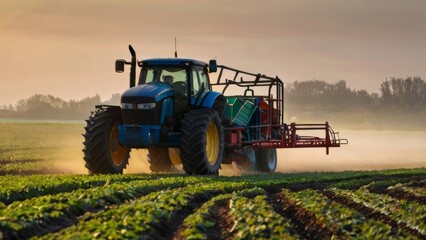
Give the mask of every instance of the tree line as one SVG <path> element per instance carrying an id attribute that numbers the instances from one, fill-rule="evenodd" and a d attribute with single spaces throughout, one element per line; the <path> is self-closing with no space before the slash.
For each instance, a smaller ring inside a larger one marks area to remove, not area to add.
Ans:
<path id="1" fill-rule="evenodd" d="M 98 94 L 92 97 L 87 97 L 81 100 L 74 100 L 66 101 L 60 98 L 49 95 L 36 94 L 28 98 L 19 100 L 15 105 L 3 105 L 2 110 L 0 110 L 0 117 L 28 118 L 35 119 L 61 119 L 78 120 L 87 118 L 90 112 L 94 110 L 95 105 L 106 104 L 119 105 L 121 94 L 113 94 L 110 99 L 103 102 Z"/>
<path id="2" fill-rule="evenodd" d="M 376 93 L 369 93 L 365 90 L 356 90 L 349 88 L 344 80 L 339 81 L 336 83 L 328 83 L 324 81 L 314 80 L 300 82 L 296 81 L 285 86 L 285 95 L 286 104 L 292 105 L 296 105 L 305 109 L 339 111 L 355 108 L 365 108 L 390 107 L 410 110 L 426 107 L 426 82 L 419 77 L 397 78 L 393 77 L 382 82 L 380 89 L 380 94 Z"/>
<path id="3" fill-rule="evenodd" d="M 333 83 L 318 80 L 302 81 L 296 81 L 285 85 L 284 99 L 285 103 L 285 114 L 289 116 L 298 116 L 307 117 L 309 121 L 315 117 L 322 119 L 340 119 L 344 122 L 364 121 L 360 118 L 374 117 L 378 119 L 386 118 L 388 113 L 395 119 L 397 114 L 416 119 L 426 120 L 426 82 L 419 77 L 396 78 L 392 77 L 382 82 L 380 86 L 380 93 L 370 93 L 365 90 L 358 90 L 349 88 L 344 80 Z M 103 104 L 119 105 L 120 101 L 120 94 L 113 94 L 109 100 L 102 102 L 100 96 L 87 97 L 81 100 L 74 100 L 66 101 L 60 98 L 49 95 L 36 94 L 28 98 L 20 100 L 14 105 L 3 106 L 0 110 L 0 117 L 32 118 L 37 119 L 85 119 L 96 104 Z"/>
<path id="4" fill-rule="evenodd" d="M 402 129 L 425 130 L 426 112 L 426 82 L 419 77 L 414 77 L 400 78 L 392 77 L 382 82 L 380 86 L 380 93 L 370 93 L 364 90 L 357 90 L 349 88 L 344 80 L 339 81 L 336 83 L 328 83 L 324 81 L 313 80 L 300 82 L 296 81 L 286 85 L 284 97 L 285 103 L 285 115 L 286 121 L 307 122 L 316 122 L 329 121 L 340 126 L 360 128 L 389 129 Z"/>

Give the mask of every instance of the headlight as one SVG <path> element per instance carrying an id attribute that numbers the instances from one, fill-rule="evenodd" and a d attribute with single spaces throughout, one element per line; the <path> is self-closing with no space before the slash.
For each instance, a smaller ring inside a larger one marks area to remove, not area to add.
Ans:
<path id="1" fill-rule="evenodd" d="M 154 103 L 141 103 L 137 105 L 137 108 L 140 109 L 151 109 L 155 107 L 157 105 Z"/>
<path id="2" fill-rule="evenodd" d="M 155 107 L 157 105 L 154 103 L 142 103 L 135 105 L 137 104 L 129 103 L 121 103 L 121 108 L 124 109 L 151 109 Z"/>
<path id="3" fill-rule="evenodd" d="M 133 108 L 133 104 L 131 103 L 121 103 L 121 108 L 124 109 L 132 109 Z"/>

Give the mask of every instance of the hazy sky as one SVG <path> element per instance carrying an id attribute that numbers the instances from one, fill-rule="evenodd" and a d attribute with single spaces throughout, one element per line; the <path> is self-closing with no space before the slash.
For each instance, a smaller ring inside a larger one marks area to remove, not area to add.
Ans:
<path id="1" fill-rule="evenodd" d="M 381 83 L 386 77 L 415 75 L 426 79 L 426 0 L 371 0 L 367 1 L 319 0 L 306 1 L 274 0 L 241 0 L 237 1 L 225 0 L 214 1 L 198 0 L 149 1 L 87 0 L 62 1 L 52 0 L 0 0 L 0 104 L 9 104 L 37 93 L 54 95 L 66 99 L 78 99 L 98 93 L 104 99 L 117 92 L 123 92 L 128 86 L 128 74 L 115 74 L 114 69 L 115 58 L 129 58 L 127 46 L 130 42 L 137 49 L 138 59 L 158 57 L 173 57 L 175 35 L 178 39 L 179 57 L 188 57 L 206 61 L 215 57 L 218 63 L 250 71 L 280 76 L 286 82 L 316 79 L 333 82 L 343 79 L 353 88 L 377 92 Z"/>

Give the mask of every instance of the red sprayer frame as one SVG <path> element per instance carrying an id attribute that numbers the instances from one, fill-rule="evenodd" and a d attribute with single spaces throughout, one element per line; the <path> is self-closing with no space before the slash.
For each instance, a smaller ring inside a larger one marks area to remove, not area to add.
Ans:
<path id="1" fill-rule="evenodd" d="M 227 147 L 236 148 L 247 145 L 250 145 L 254 148 L 317 148 L 326 147 L 326 154 L 329 154 L 329 147 L 340 147 L 341 144 L 348 144 L 348 139 L 340 139 L 339 132 L 335 132 L 329 125 L 327 121 L 325 124 L 301 124 L 291 123 L 289 126 L 285 124 L 281 127 L 281 132 L 280 139 L 272 139 L 248 142 L 244 141 L 241 141 L 241 138 L 235 137 L 241 135 L 243 131 L 246 131 L 246 128 L 240 127 L 225 128 L 225 131 L 230 138 Z M 321 131 L 325 134 L 324 138 L 313 136 L 305 136 L 297 134 L 302 131 Z"/>
<path id="2" fill-rule="evenodd" d="M 219 65 L 220 71 L 216 82 L 212 82 L 212 87 L 222 87 L 222 93 L 226 96 L 225 91 L 229 91 L 229 87 L 234 86 L 244 90 L 244 95 L 233 95 L 228 97 L 251 98 L 261 99 L 263 103 L 258 103 L 259 107 L 258 115 L 259 123 L 247 126 L 234 126 L 225 128 L 225 141 L 228 148 L 240 148 L 244 146 L 250 146 L 254 148 L 326 148 L 326 153 L 329 154 L 329 147 L 340 147 L 341 144 L 348 144 L 348 139 L 340 139 L 339 133 L 334 131 L 330 126 L 328 122 L 324 124 L 298 124 L 294 123 L 288 124 L 284 123 L 284 83 L 277 77 L 271 77 L 261 74 L 255 74 Z M 260 137 L 248 140 L 242 137 L 246 132 L 250 132 Z M 304 133 L 313 131 L 317 132 L 324 137 L 310 136 L 302 135 Z M 262 87 L 267 89 L 260 95 L 255 95 L 254 90 Z M 224 72 L 228 72 L 228 76 L 232 76 L 232 79 L 227 79 Z M 245 79 L 242 76 L 251 78 L 254 77 L 253 81 Z"/>

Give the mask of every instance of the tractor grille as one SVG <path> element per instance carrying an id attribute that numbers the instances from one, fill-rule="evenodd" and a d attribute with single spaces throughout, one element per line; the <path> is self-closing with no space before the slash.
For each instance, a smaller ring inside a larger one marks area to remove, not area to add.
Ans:
<path id="1" fill-rule="evenodd" d="M 143 109 L 124 109 L 122 110 L 123 116 L 123 120 L 124 124 L 129 125 L 135 125 L 133 124 L 142 125 L 156 125 L 160 124 L 161 112 L 161 105 L 160 107 L 158 103 L 155 108 L 151 109 L 141 110 Z"/>
<path id="2" fill-rule="evenodd" d="M 147 110 L 129 109 L 123 109 L 122 112 L 123 120 L 124 124 L 129 125 L 135 125 L 133 124 L 142 125 L 156 125 L 160 124 L 160 115 L 161 117 L 160 109 L 162 108 L 155 107 L 157 108 Z"/>
<path id="3" fill-rule="evenodd" d="M 155 107 L 151 109 L 122 109 L 123 123 L 127 125 L 159 125 L 160 123 L 162 102 L 159 103 L 157 102 Z M 122 103 L 132 103 L 135 107 L 139 103 L 149 103 L 154 102 L 154 98 L 134 97 L 122 97 Z"/>

